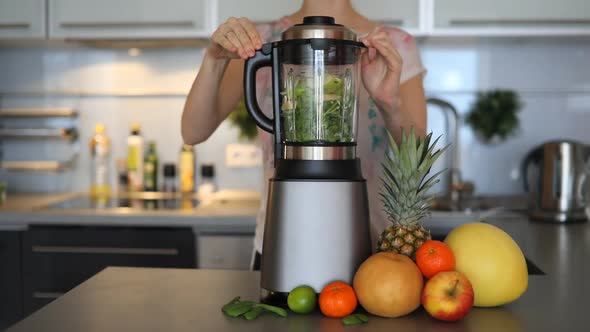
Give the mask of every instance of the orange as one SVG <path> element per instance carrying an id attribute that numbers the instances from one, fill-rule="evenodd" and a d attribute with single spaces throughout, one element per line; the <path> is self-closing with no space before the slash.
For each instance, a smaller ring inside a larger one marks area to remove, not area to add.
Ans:
<path id="1" fill-rule="evenodd" d="M 428 240 L 416 251 L 416 263 L 422 273 L 426 278 L 430 278 L 439 272 L 446 271 L 453 271 L 455 268 L 455 258 L 453 253 L 449 246 L 440 241 L 432 240 Z"/>
<path id="2" fill-rule="evenodd" d="M 356 309 L 357 303 L 357 298 L 354 290 L 348 283 L 338 281 L 337 282 L 333 282 L 324 287 L 319 296 L 319 304 L 321 312 L 326 316 L 336 318 L 344 317 L 352 313 Z"/>

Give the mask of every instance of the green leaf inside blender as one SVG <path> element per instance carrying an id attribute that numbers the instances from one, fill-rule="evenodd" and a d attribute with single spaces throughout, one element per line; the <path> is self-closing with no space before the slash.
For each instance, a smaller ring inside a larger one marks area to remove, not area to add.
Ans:
<path id="1" fill-rule="evenodd" d="M 342 77 L 325 71 L 321 90 L 323 94 L 317 98 L 314 93 L 314 80 L 310 80 L 294 74 L 291 70 L 288 75 L 286 90 L 283 94 L 282 116 L 286 141 L 315 143 L 320 142 L 350 142 L 354 141 L 353 132 L 353 90 L 350 84 L 345 84 L 346 80 L 350 81 L 350 72 L 348 69 Z"/>

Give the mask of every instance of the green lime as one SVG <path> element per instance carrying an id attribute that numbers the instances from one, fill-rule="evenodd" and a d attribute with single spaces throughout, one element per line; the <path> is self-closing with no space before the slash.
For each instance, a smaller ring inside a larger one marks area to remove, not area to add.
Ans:
<path id="1" fill-rule="evenodd" d="M 290 292 L 288 296 L 287 301 L 288 306 L 293 312 L 301 314 L 305 314 L 309 313 L 315 309 L 317 302 L 317 296 L 314 289 L 312 287 L 303 285 L 305 286 L 299 286 L 295 288 Z"/>

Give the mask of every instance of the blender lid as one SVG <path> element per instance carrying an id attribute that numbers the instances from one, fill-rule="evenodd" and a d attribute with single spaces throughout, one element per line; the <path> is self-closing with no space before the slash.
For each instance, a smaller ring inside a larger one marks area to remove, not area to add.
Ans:
<path id="1" fill-rule="evenodd" d="M 336 39 L 352 41 L 358 41 L 356 33 L 340 24 L 336 24 L 334 17 L 324 16 L 308 16 L 303 18 L 303 23 L 295 25 L 283 32 L 282 36 L 282 40 L 307 39 Z"/>

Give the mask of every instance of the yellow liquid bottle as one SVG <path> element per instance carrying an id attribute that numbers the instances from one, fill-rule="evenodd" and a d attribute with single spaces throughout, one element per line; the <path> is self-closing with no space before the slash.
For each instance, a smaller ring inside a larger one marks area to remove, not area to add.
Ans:
<path id="1" fill-rule="evenodd" d="M 111 191 L 110 181 L 111 155 L 111 145 L 110 140 L 105 133 L 105 126 L 101 124 L 97 124 L 95 127 L 95 135 L 90 139 L 91 161 L 91 180 L 90 193 L 93 198 L 104 198 L 109 196 Z"/>
<path id="2" fill-rule="evenodd" d="M 179 168 L 179 188 L 181 193 L 193 193 L 195 190 L 195 161 L 196 163 L 195 153 L 193 147 L 189 145 L 183 145 L 180 153 Z"/>

